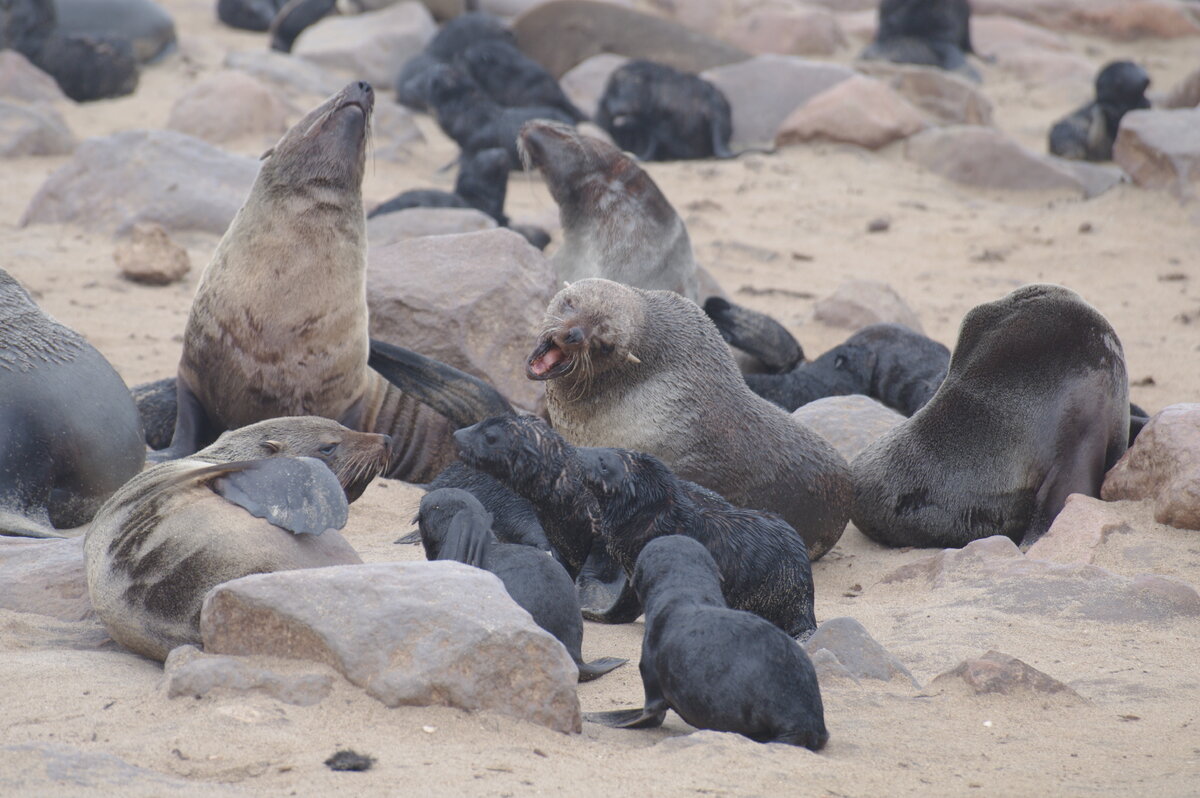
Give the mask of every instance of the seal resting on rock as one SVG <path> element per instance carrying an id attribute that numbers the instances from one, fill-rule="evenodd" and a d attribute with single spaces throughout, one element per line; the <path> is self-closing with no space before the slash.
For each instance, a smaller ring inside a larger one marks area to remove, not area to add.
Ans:
<path id="1" fill-rule="evenodd" d="M 831 548 L 842 534 L 849 515 L 851 489 L 846 461 L 822 438 L 791 418 L 785 411 L 750 391 L 714 325 L 697 305 L 674 292 L 642 290 L 608 280 L 588 279 L 570 285 L 550 300 L 542 331 L 527 361 L 527 377 L 546 382 L 547 411 L 556 430 L 575 446 L 606 446 L 645 452 L 657 457 L 682 478 L 713 490 L 735 505 L 778 514 L 802 536 L 814 561 Z"/>
<path id="2" fill-rule="evenodd" d="M 1106 65 L 1098 74 L 1095 81 L 1095 100 L 1079 108 L 1055 124 L 1049 133 L 1049 149 L 1052 154 L 1075 160 L 1112 161 L 1114 144 L 1121 119 L 1128 111 L 1151 108 L 1145 93 L 1150 84 L 1150 78 L 1142 67 L 1130 61 L 1118 61 Z"/>
<path id="3" fill-rule="evenodd" d="M 199 621 L 204 594 L 220 583 L 249 574 L 362 562 L 338 531 L 347 522 L 347 503 L 356 499 L 387 462 L 389 441 L 386 435 L 355 432 L 323 417 L 276 418 L 224 433 L 217 442 L 189 458 L 157 465 L 134 477 L 102 507 L 88 528 L 85 550 L 88 589 L 94 607 L 114 640 L 133 651 L 161 662 L 176 645 L 201 643 Z"/>
<path id="4" fill-rule="evenodd" d="M 475 497 L 464 490 L 446 488 L 431 491 L 422 498 L 418 519 L 421 538 L 428 560 L 453 560 L 486 570 L 499 577 L 510 597 L 533 617 L 534 621 L 562 643 L 578 667 L 580 681 L 591 681 L 625 663 L 623 658 L 603 658 L 589 663 L 582 660 L 583 622 L 574 585 L 562 566 L 545 553 L 527 546 L 499 542 L 491 530 L 492 518 Z"/>
<path id="5" fill-rule="evenodd" d="M 78 527 L 90 521 L 103 502 L 143 467 L 145 455 L 140 418 L 128 388 L 107 360 L 79 334 L 45 314 L 16 280 L 0 268 L 0 535 L 39 537 L 62 537 L 56 530 Z"/>
<path id="6" fill-rule="evenodd" d="M 865 450 L 853 461 L 854 501 L 851 518 L 864 535 L 891 546 L 958 547 L 991 535 L 1005 535 L 1018 544 L 1030 544 L 1047 530 L 1071 492 L 1098 497 L 1104 474 L 1125 452 L 1130 434 L 1130 409 L 1123 349 L 1112 327 L 1102 315 L 1069 289 L 1053 285 L 1028 285 L 999 300 L 976 307 L 965 316 L 945 380 L 927 405 Z"/>
<path id="7" fill-rule="evenodd" d="M 878 24 L 875 40 L 861 53 L 860 58 L 939 67 L 946 70 L 958 72 L 975 81 L 980 80 L 980 76 L 973 66 L 967 62 L 965 56 L 974 52 L 971 40 L 969 23 L 971 11 L 969 0 L 881 0 L 878 13 Z"/>
<path id="8" fill-rule="evenodd" d="M 728 608 L 721 595 L 722 575 L 708 550 L 696 540 L 672 534 L 649 542 L 639 556 L 632 581 L 647 610 L 640 665 L 645 697 L 643 709 L 587 714 L 587 720 L 624 728 L 653 728 L 661 725 L 669 708 L 696 728 L 738 733 L 759 742 L 781 742 L 819 751 L 828 740 L 819 686 L 813 665 L 802 648 L 778 628 L 753 614 Z"/>

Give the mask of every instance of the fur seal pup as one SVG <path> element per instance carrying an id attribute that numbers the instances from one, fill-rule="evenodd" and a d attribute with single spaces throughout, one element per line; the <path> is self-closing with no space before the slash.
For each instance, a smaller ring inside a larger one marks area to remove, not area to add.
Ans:
<path id="1" fill-rule="evenodd" d="M 975 81 L 981 80 L 979 74 L 964 56 L 974 53 L 969 24 L 971 9 L 969 0 L 881 0 L 878 12 L 878 24 L 875 39 L 858 57 L 867 60 L 879 60 L 939 67 L 946 70 L 958 72 Z"/>
<path id="2" fill-rule="evenodd" d="M 522 53 L 514 44 L 499 38 L 489 38 L 471 44 L 456 55 L 453 63 L 473 79 L 493 99 L 502 106 L 513 108 L 536 107 L 548 107 L 558 109 L 577 123 L 588 118 L 570 101 L 556 79 L 547 72 L 543 66 Z"/>
<path id="3" fill-rule="evenodd" d="M 252 189 L 203 273 L 189 314 L 177 376 L 177 418 L 171 446 L 158 459 L 187 456 L 212 442 L 220 432 L 278 416 L 316 415 L 337 420 L 352 429 L 390 434 L 393 446 L 388 476 L 415 482 L 428 481 L 453 459 L 450 430 L 502 412 L 490 403 L 508 404 L 483 382 L 395 347 L 376 348 L 370 368 L 366 290 L 366 234 L 361 192 L 367 133 L 375 93 L 367 83 L 352 83 L 301 119 L 268 153 Z M 426 377 L 461 379 L 453 398 L 436 390 L 414 396 L 423 387 L 405 384 L 403 393 L 373 370 L 397 360 L 422 360 Z M 472 409 L 469 393 L 478 389 L 484 404 Z"/>
<path id="4" fill-rule="evenodd" d="M 1104 474 L 1126 451 L 1130 430 L 1130 409 L 1123 349 L 1112 327 L 1103 316 L 1071 290 L 1053 285 L 1028 285 L 999 300 L 976 307 L 965 316 L 945 380 L 925 407 L 864 450 L 853 462 L 854 500 L 851 518 L 863 534 L 889 546 L 958 547 L 987 536 L 1003 534 L 1019 544 L 1030 544 L 1046 531 L 1072 492 L 1098 497 Z"/>
<path id="5" fill-rule="evenodd" d="M 1151 79 L 1142 67 L 1130 61 L 1111 62 L 1100 70 L 1095 80 L 1095 100 L 1077 109 L 1054 125 L 1049 134 L 1049 150 L 1052 154 L 1071 159 L 1094 161 L 1112 161 L 1113 147 L 1121 118 L 1129 111 L 1150 108 L 1150 101 L 1144 96 Z"/>
<path id="6" fill-rule="evenodd" d="M 127 387 L 108 361 L 79 334 L 44 313 L 20 284 L 0 268 L 0 535 L 39 537 L 62 537 L 56 530 L 77 527 L 89 522 L 106 499 L 143 468 L 145 453 L 139 414 Z"/>
<path id="7" fill-rule="evenodd" d="M 337 4 L 336 0 L 286 0 L 272 19 L 269 27 L 270 49 L 286 53 L 290 53 L 295 41 L 303 31 L 336 10 Z"/>
<path id="8" fill-rule="evenodd" d="M 395 85 L 396 96 L 399 103 L 415 110 L 426 111 L 429 107 L 428 69 L 439 63 L 449 63 L 461 52 L 474 43 L 486 41 L 498 41 L 509 44 L 515 44 L 515 37 L 501 19 L 485 12 L 471 11 L 453 18 L 444 24 L 421 52 L 407 61 L 402 68 Z"/>
<path id="9" fill-rule="evenodd" d="M 633 583 L 647 610 L 640 665 L 645 697 L 643 709 L 587 714 L 587 720 L 624 728 L 653 728 L 661 725 L 669 708 L 677 712 L 684 721 L 698 728 L 739 733 L 758 742 L 780 742 L 820 751 L 828 740 L 819 686 L 814 667 L 802 647 L 775 626 L 753 614 L 727 608 L 721 593 L 722 574 L 706 547 L 692 539 L 672 534 L 649 542 L 637 560 Z"/>
<path id="10" fill-rule="evenodd" d="M 730 302 L 722 296 L 710 296 L 704 302 L 703 309 L 716 326 L 723 339 L 731 346 L 753 356 L 770 373 L 782 373 L 790 371 L 805 360 L 803 348 L 785 327 L 770 316 Z"/>
<path id="11" fill-rule="evenodd" d="M 848 520 L 851 489 L 847 464 L 825 440 L 790 417 L 786 412 L 750 391 L 713 323 L 696 304 L 670 291 L 646 291 L 606 280 L 590 279 L 572 284 L 550 300 L 542 332 L 526 363 L 527 377 L 546 381 L 547 410 L 556 429 L 575 446 L 607 446 L 645 452 L 656 456 L 681 477 L 715 491 L 735 505 L 778 514 L 802 536 L 814 561 L 837 542 Z"/>
<path id="12" fill-rule="evenodd" d="M 536 623 L 562 643 L 579 669 L 579 682 L 591 681 L 625 663 L 626 659 L 602 658 L 589 663 L 582 660 L 583 623 L 574 584 L 561 565 L 545 554 L 526 546 L 502 543 L 497 540 L 491 529 L 492 518 L 475 497 L 466 491 L 455 489 L 438 489 L 425 494 L 420 504 L 419 521 L 421 539 L 429 560 L 445 559 L 458 561 L 491 572 L 500 578 L 511 598 L 531 615 Z"/>
<path id="13" fill-rule="evenodd" d="M 699 292 L 693 251 L 685 225 L 653 180 L 629 157 L 609 143 L 580 133 L 570 126 L 538 120 L 527 124 L 520 131 L 519 145 L 527 167 L 537 167 L 559 208 L 564 240 L 552 258 L 560 280 L 571 282 L 591 277 L 601 277 L 641 288 L 672 290 L 696 302 Z"/>
<path id="14" fill-rule="evenodd" d="M 347 522 L 347 502 L 355 500 L 386 464 L 389 442 L 386 435 L 355 432 L 323 417 L 276 418 L 224 433 L 214 444 L 186 459 L 157 465 L 133 478 L 102 507 L 88 528 L 85 550 L 89 594 L 99 616 L 116 642 L 135 652 L 160 661 L 178 644 L 200 644 L 199 621 L 204 595 L 217 584 L 249 574 L 362 562 L 338 531 Z"/>

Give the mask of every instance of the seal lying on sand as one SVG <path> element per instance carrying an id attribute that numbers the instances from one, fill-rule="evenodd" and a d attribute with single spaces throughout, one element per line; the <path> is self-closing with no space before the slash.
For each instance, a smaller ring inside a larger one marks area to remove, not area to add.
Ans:
<path id="1" fill-rule="evenodd" d="M 1118 61 L 1106 65 L 1098 74 L 1095 81 L 1095 100 L 1077 109 L 1052 127 L 1049 136 L 1049 149 L 1051 153 L 1069 159 L 1096 161 L 1112 161 L 1114 144 L 1120 121 L 1128 111 L 1150 108 L 1150 101 L 1144 96 L 1151 79 L 1142 67 L 1130 61 Z"/>
<path id="2" fill-rule="evenodd" d="M 160 464 L 134 477 L 102 507 L 89 527 L 85 543 L 88 588 L 95 610 L 115 640 L 135 652 L 160 661 L 178 644 L 200 644 L 199 619 L 204 595 L 217 584 L 253 573 L 362 562 L 338 531 L 347 521 L 347 503 L 356 499 L 386 464 L 390 442 L 385 435 L 354 432 L 326 418 L 300 417 L 265 421 L 223 434 L 216 443 L 187 459 Z"/>
<path id="3" fill-rule="evenodd" d="M 957 547 L 990 535 L 1004 535 L 1019 543 L 1030 544 L 1046 531 L 1072 492 L 1097 497 L 1105 472 L 1125 453 L 1130 432 L 1128 386 L 1122 347 L 1109 322 L 1075 293 L 1060 286 L 1030 284 L 999 300 L 978 306 L 965 316 L 946 378 L 932 399 L 909 420 L 892 429 L 855 459 L 853 521 L 864 534 L 888 546 Z"/>
<path id="4" fill-rule="evenodd" d="M 848 520 L 851 491 L 848 465 L 824 439 L 792 419 L 786 412 L 750 391 L 714 325 L 695 304 L 670 291 L 644 291 L 607 280 L 589 279 L 572 284 L 553 298 L 547 310 L 544 329 L 527 361 L 527 377 L 546 381 L 547 410 L 556 429 L 573 445 L 614 447 L 646 452 L 659 458 L 680 477 L 718 492 L 734 505 L 777 513 L 802 535 L 812 559 L 818 559 L 836 543 Z"/>
<path id="5" fill-rule="evenodd" d="M 531 615 L 536 623 L 562 643 L 578 667 L 580 681 L 591 681 L 625 663 L 625 659 L 605 658 L 588 663 L 583 661 L 581 650 L 583 623 L 574 585 L 562 566 L 546 554 L 526 546 L 498 542 L 491 530 L 491 516 L 471 494 L 459 489 L 439 489 L 427 493 L 421 502 L 419 516 L 420 532 L 428 560 L 447 559 L 465 563 L 488 571 L 500 578 L 511 598 Z"/>
<path id="6" fill-rule="evenodd" d="M 876 38 L 861 54 L 859 58 L 939 67 L 946 70 L 958 72 L 976 81 L 980 79 L 978 72 L 964 57 L 975 52 L 971 43 L 969 22 L 971 9 L 968 0 L 880 0 Z"/>
<path id="7" fill-rule="evenodd" d="M 107 360 L 80 335 L 45 314 L 16 280 L 0 268 L 0 536 L 61 537 L 55 530 L 77 527 L 89 522 L 104 501 L 142 469 L 145 455 L 140 418 L 128 388 Z"/>
<path id="8" fill-rule="evenodd" d="M 643 709 L 587 714 L 587 720 L 625 728 L 653 728 L 661 725 L 669 708 L 674 710 L 688 723 L 698 728 L 739 733 L 759 742 L 780 742 L 820 750 L 828 739 L 818 681 L 812 664 L 804 650 L 776 627 L 753 614 L 727 608 L 721 594 L 721 572 L 705 547 L 691 538 L 673 535 L 652 540 L 641 552 L 632 581 L 647 610 L 640 666 L 645 696 Z"/>

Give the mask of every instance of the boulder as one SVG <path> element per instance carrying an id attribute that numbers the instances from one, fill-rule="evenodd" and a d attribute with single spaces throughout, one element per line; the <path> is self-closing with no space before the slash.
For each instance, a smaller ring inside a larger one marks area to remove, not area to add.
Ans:
<path id="1" fill-rule="evenodd" d="M 1200 12 L 1195 3 L 1187 0 L 972 0 L 972 12 L 977 15 L 1004 15 L 1018 18 L 1055 31 L 1103 36 L 1119 40 L 1130 40 L 1145 37 L 1175 38 L 1200 34 Z"/>
<path id="2" fill-rule="evenodd" d="M 811 652 L 810 658 L 819 682 L 820 689 L 824 691 L 836 686 L 861 685 L 861 681 L 849 671 L 832 652 L 824 648 Z"/>
<path id="3" fill-rule="evenodd" d="M 385 705 L 447 705 L 471 711 L 495 711 L 565 732 L 581 731 L 581 715 L 575 689 L 578 672 L 565 648 L 510 599 L 499 579 L 490 573 L 453 561 L 342 566 L 254 575 L 223 583 L 207 595 L 200 618 L 205 653 L 259 655 L 308 660 L 330 666 Z"/>
<path id="4" fill-rule="evenodd" d="M 1113 511 L 1112 504 L 1081 494 L 1071 494 L 1049 529 L 1027 550 L 1027 557 L 1062 563 L 1095 563 L 1102 547 L 1111 534 L 1128 534 L 1134 531 L 1127 518 Z"/>
<path id="5" fill-rule="evenodd" d="M 838 617 L 823 622 L 804 645 L 809 654 L 813 655 L 822 650 L 830 652 L 852 677 L 858 680 L 869 679 L 887 682 L 897 679 L 919 688 L 919 684 L 902 664 L 871 636 L 859 622 L 850 617 Z"/>
<path id="6" fill-rule="evenodd" d="M 869 397 L 860 395 L 826 397 L 801 406 L 792 413 L 792 417 L 825 438 L 848 463 L 890 429 L 906 420 L 904 416 Z"/>
<path id="7" fill-rule="evenodd" d="M 859 75 L 839 83 L 813 98 L 790 114 L 779 127 L 775 137 L 776 146 L 780 146 L 816 140 L 823 140 L 852 144 L 872 149 L 876 149 L 919 132 L 927 126 L 917 109 L 881 81 Z"/>
<path id="8" fill-rule="evenodd" d="M 1049 86 L 1058 86 L 1062 95 L 1078 99 L 1094 96 L 1094 79 L 1100 67 L 1095 62 L 1077 54 L 1037 49 L 1020 49 L 1006 52 L 996 57 L 995 62 L 998 69 L 1015 77 L 1027 85 L 1043 89 Z"/>
<path id="9" fill-rule="evenodd" d="M 1200 105 L 1200 68 L 1197 68 L 1178 83 L 1168 92 L 1162 103 L 1165 108 L 1195 108 Z M 2 68 L 0 68 L 0 74 L 2 74 Z"/>
<path id="10" fill-rule="evenodd" d="M 73 223 L 94 231 L 120 235 L 129 232 L 137 222 L 156 221 L 169 231 L 200 231 L 222 235 L 246 197 L 257 174 L 258 162 L 253 158 L 230 154 L 198 139 L 174 131 L 154 130 L 128 130 L 107 136 L 89 139 L 80 144 L 70 161 L 50 175 L 32 199 L 19 224 Z"/>
<path id="11" fill-rule="evenodd" d="M 164 663 L 164 689 L 169 698 L 184 697 L 201 698 L 211 694 L 262 694 L 292 705 L 311 706 L 319 703 L 332 691 L 334 676 L 325 667 L 261 657 L 241 657 L 207 654 L 189 644 L 172 649 Z"/>
<path id="12" fill-rule="evenodd" d="M 397 242 L 419 237 L 463 234 L 497 228 L 495 219 L 473 208 L 410 208 L 373 217 L 367 221 L 368 238 L 371 248 L 380 248 Z"/>
<path id="13" fill-rule="evenodd" d="M 224 70 L 210 74 L 198 81 L 180 96 L 171 108 L 166 127 L 199 138 L 214 144 L 220 144 L 248 137 L 274 142 L 287 130 L 289 109 L 270 87 L 253 77 L 240 71 Z"/>
<path id="14" fill-rule="evenodd" d="M 419 2 L 400 2 L 382 10 L 347 16 L 328 16 L 303 31 L 295 42 L 292 52 L 298 56 L 324 67 L 345 72 L 349 77 L 366 80 L 377 87 L 391 86 L 405 62 L 421 51 L 438 30 L 427 8 Z"/>
<path id="15" fill-rule="evenodd" d="M 287 53 L 266 49 L 250 51 L 229 51 L 223 62 L 225 68 L 242 72 L 276 87 L 293 96 L 298 94 L 327 97 L 336 93 L 346 85 L 346 79 L 314 63 Z"/>
<path id="16" fill-rule="evenodd" d="M 1020 660 L 1007 654 L 992 650 L 977 658 L 967 659 L 954 668 L 939 675 L 932 680 L 928 687 L 953 690 L 965 687 L 967 692 L 974 695 L 999 695 L 1008 696 L 1031 695 L 1055 695 L 1083 702 L 1082 698 L 1067 685 Z"/>
<path id="17" fill-rule="evenodd" d="M 732 141 L 735 148 L 772 143 L 781 123 L 797 108 L 831 87 L 854 76 L 854 71 L 844 66 L 813 61 L 793 56 L 761 55 L 742 62 L 708 70 L 701 75 L 721 89 L 731 104 L 733 127 Z"/>
<path id="18" fill-rule="evenodd" d="M 568 98 L 588 117 L 593 117 L 612 73 L 630 60 L 625 56 L 603 53 L 588 58 L 566 72 L 559 81 Z"/>
<path id="19" fill-rule="evenodd" d="M 546 306 L 556 292 L 555 272 L 547 259 L 520 236 L 504 228 L 473 233 L 416 238 L 369 249 L 367 286 L 372 336 L 425 354 L 482 378 L 496 386 L 512 403 L 533 411 L 540 408 L 543 392 L 541 384 L 525 378 L 523 363 L 541 325 Z"/>
<path id="20" fill-rule="evenodd" d="M 55 109 L 47 105 L 27 105 L 22 103 L 0 100 L 0 158 L 16 158 L 30 156 L 49 156 L 70 154 L 75 149 L 75 140 L 64 119 Z"/>
<path id="21" fill-rule="evenodd" d="M 0 609 L 48 616 L 65 621 L 82 621 L 96 618 L 87 588 L 83 548 L 83 536 L 67 539 L 36 539 L 13 537 L 0 537 Z"/>
<path id="22" fill-rule="evenodd" d="M 893 323 L 902 324 L 918 332 L 924 332 L 920 322 L 915 313 L 892 287 L 884 283 L 867 280 L 851 280 L 841 284 L 832 295 L 817 301 L 814 306 L 813 319 L 826 325 L 855 331 L 872 324 L 881 323 Z"/>
<path id="23" fill-rule="evenodd" d="M 848 44 L 835 15 L 824 9 L 798 7 L 782 8 L 768 6 L 756 9 L 739 17 L 722 38 L 750 53 L 757 55 L 773 53 L 778 54 L 830 56 Z"/>
<path id="24" fill-rule="evenodd" d="M 21 53 L 12 49 L 0 50 L 0 98 L 32 103 L 42 102 L 49 103 L 69 101 L 54 79 L 34 65 Z"/>
<path id="25" fill-rule="evenodd" d="M 1135 111 L 1128 113 L 1122 118 L 1113 153 L 1114 160 L 1138 185 L 1149 188 L 1166 188 L 1181 199 L 1195 199 L 1200 181 L 1200 108 L 1188 109 Z"/>
<path id="26" fill-rule="evenodd" d="M 138 223 L 132 229 L 129 238 L 118 243 L 112 255 L 122 277 L 135 282 L 150 285 L 167 285 L 182 280 L 191 270 L 190 258 L 186 249 L 174 242 L 163 227 L 156 223 Z"/>
<path id="27" fill-rule="evenodd" d="M 884 83 L 930 117 L 935 124 L 961 124 L 990 125 L 992 121 L 992 104 L 975 83 L 957 74 L 936 68 L 895 63 L 884 61 L 864 61 L 859 64 L 859 70 Z"/>
<path id="28" fill-rule="evenodd" d="M 406 162 L 413 156 L 414 146 L 425 144 L 425 138 L 417 124 L 415 114 L 405 107 L 389 102 L 376 103 L 372 121 L 372 145 L 371 154 L 376 159 L 400 163 Z"/>
<path id="29" fill-rule="evenodd" d="M 1110 501 L 1125 499 L 1154 501 L 1154 518 L 1159 522 L 1180 528 L 1200 530 L 1200 404 L 1173 404 L 1155 415 L 1139 434 L 1134 444 L 1107 474 L 1101 490 L 1101 498 Z"/>
<path id="30" fill-rule="evenodd" d="M 1029 22 L 1009 16 L 986 16 L 975 13 L 970 19 L 970 31 L 973 48 L 980 56 L 988 58 L 1002 58 L 1007 53 L 1019 50 L 1032 49 L 1068 52 L 1072 49 L 1069 41 L 1061 34 Z"/>

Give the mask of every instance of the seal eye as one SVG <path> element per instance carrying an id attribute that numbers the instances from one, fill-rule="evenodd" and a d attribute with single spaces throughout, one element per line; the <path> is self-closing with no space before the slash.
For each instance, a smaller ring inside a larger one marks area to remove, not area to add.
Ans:
<path id="1" fill-rule="evenodd" d="M 499 436 L 495 431 L 490 431 L 484 434 L 484 442 L 490 446 L 494 446 L 498 444 L 499 440 Z"/>
<path id="2" fill-rule="evenodd" d="M 318 450 L 320 454 L 326 456 L 330 456 L 334 454 L 338 447 L 338 443 L 330 443 L 323 446 Z"/>
<path id="3" fill-rule="evenodd" d="M 282 442 L 271 440 L 267 440 L 262 443 L 263 448 L 271 454 L 278 454 L 284 448 Z"/>

